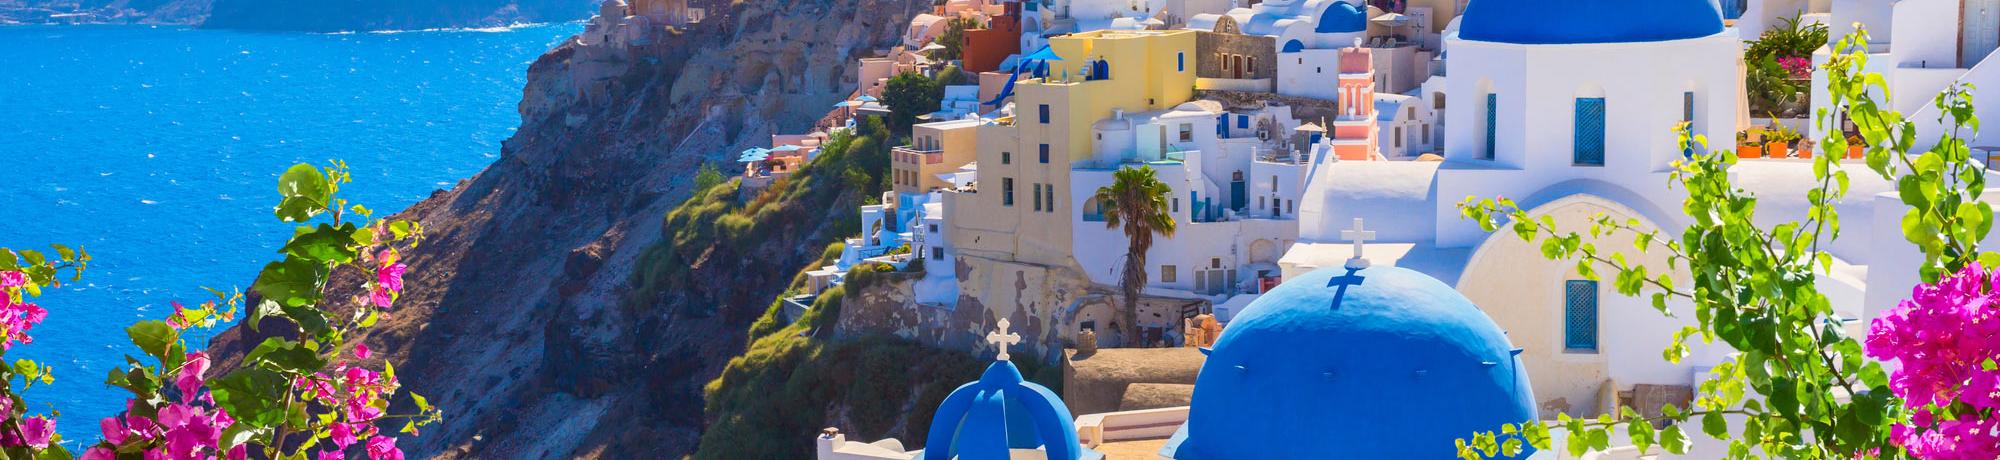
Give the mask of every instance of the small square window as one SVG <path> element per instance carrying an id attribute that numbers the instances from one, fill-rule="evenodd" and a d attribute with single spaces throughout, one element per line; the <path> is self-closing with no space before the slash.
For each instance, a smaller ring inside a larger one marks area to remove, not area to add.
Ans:
<path id="1" fill-rule="evenodd" d="M 1039 144 L 1039 163 L 1046 164 L 1050 162 L 1050 148 L 1049 144 Z"/>
<path id="2" fill-rule="evenodd" d="M 1173 283 L 1177 282 L 1177 273 L 1176 266 L 1172 265 L 1162 265 L 1160 268 L 1160 282 L 1165 283 Z"/>
<path id="3" fill-rule="evenodd" d="M 943 255 L 943 251 L 941 247 L 933 247 L 931 253 L 931 258 L 935 260 L 942 259 Z"/>
<path id="4" fill-rule="evenodd" d="M 1039 107 L 1039 123 L 1046 124 L 1050 123 L 1051 116 L 1050 115 L 1050 106 L 1046 104 L 1041 104 Z"/>
<path id="5" fill-rule="evenodd" d="M 1001 164 L 1005 165 L 1006 164 L 1011 164 L 1011 153 L 1002 151 L 1001 156 Z"/>

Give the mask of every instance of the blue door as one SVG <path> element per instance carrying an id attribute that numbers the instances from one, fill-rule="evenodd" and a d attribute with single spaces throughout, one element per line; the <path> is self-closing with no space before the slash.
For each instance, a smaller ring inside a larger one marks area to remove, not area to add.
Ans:
<path id="1" fill-rule="evenodd" d="M 1604 165 L 1605 147 L 1605 100 L 1601 98 L 1576 98 L 1575 120 L 1574 165 L 1600 166 Z"/>
<path id="2" fill-rule="evenodd" d="M 1246 209 L 1247 205 L 1247 197 L 1246 182 L 1239 178 L 1231 182 L 1231 208 L 1239 213 Z"/>

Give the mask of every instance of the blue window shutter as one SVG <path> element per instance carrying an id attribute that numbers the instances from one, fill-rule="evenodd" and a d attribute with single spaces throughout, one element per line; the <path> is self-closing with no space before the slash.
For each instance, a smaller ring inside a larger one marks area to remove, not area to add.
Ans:
<path id="1" fill-rule="evenodd" d="M 1185 72 L 1185 52 L 1177 53 L 1177 72 Z"/>
<path id="2" fill-rule="evenodd" d="M 1575 121 L 1574 164 L 1579 165 L 1603 166 L 1605 162 L 1605 100 L 1601 98 L 1577 98 L 1575 104 Z"/>
<path id="3" fill-rule="evenodd" d="M 1566 350 L 1589 351 L 1596 351 L 1598 347 L 1597 320 L 1598 306 L 1597 302 L 1598 286 L 1596 281 L 1582 280 L 1570 280 L 1565 283 L 1564 345 Z"/>
<path id="4" fill-rule="evenodd" d="M 1047 164 L 1050 160 L 1049 156 L 1050 154 L 1050 149 L 1049 144 L 1039 144 L 1039 159 L 1040 163 Z"/>
<path id="5" fill-rule="evenodd" d="M 1239 116 L 1238 119 L 1237 128 L 1244 129 L 1248 129 L 1249 121 L 1249 116 Z"/>
<path id="6" fill-rule="evenodd" d="M 1039 123 L 1046 124 L 1050 122 L 1050 107 L 1046 104 L 1039 105 Z"/>
<path id="7" fill-rule="evenodd" d="M 1497 94 L 1489 93 L 1486 99 L 1486 110 L 1484 155 L 1484 159 L 1492 159 L 1496 158 L 1497 109 Z"/>

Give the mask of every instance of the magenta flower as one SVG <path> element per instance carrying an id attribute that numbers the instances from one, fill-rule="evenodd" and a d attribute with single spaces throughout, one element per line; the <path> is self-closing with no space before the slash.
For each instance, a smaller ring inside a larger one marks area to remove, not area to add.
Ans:
<path id="1" fill-rule="evenodd" d="M 226 460 L 247 460 L 247 450 L 245 445 L 239 444 L 230 448 L 226 455 Z"/>
<path id="2" fill-rule="evenodd" d="M 193 398 L 201 388 L 205 380 L 204 374 L 211 366 L 211 359 L 205 352 L 186 353 L 186 363 L 182 366 L 175 379 L 175 385 L 181 392 L 183 398 Z"/>
<path id="3" fill-rule="evenodd" d="M 0 271 L 0 288 L 10 288 L 19 287 L 25 285 L 26 280 L 24 272 L 14 271 Z"/>
<path id="4" fill-rule="evenodd" d="M 1892 426 L 1891 440 L 1919 458 L 1931 459 L 2000 459 L 2000 419 L 1983 419 L 1981 414 L 1995 414 L 2000 407 L 2000 370 L 1987 370 L 1982 363 L 2000 356 L 2000 277 L 1974 264 L 1932 285 L 1916 285 L 1910 297 L 1871 322 L 1865 344 L 1867 355 L 1878 359 L 1895 361 L 1901 366 L 1891 374 L 1890 388 L 1914 413 L 1909 423 Z M 1926 407 L 1964 407 L 1970 410 L 1941 418 Z"/>
<path id="5" fill-rule="evenodd" d="M 25 445 L 39 449 L 45 449 L 49 447 L 51 438 L 55 431 L 55 421 L 44 417 L 37 416 L 23 419 L 20 426 Z"/>
<path id="6" fill-rule="evenodd" d="M 370 439 L 367 443 L 367 450 L 370 460 L 404 460 L 404 455 L 395 445 L 397 439 L 387 436 L 379 436 Z"/>
<path id="7" fill-rule="evenodd" d="M 391 307 L 396 296 L 403 288 L 403 277 L 407 270 L 407 266 L 398 262 L 398 254 L 392 249 L 385 249 L 378 257 L 379 262 L 375 287 L 371 290 L 370 297 L 371 302 L 379 308 L 387 309 Z"/>
<path id="8" fill-rule="evenodd" d="M 117 416 L 103 418 L 100 422 L 100 430 L 105 441 L 113 445 L 122 445 L 128 440 L 131 434 L 126 428 Z"/>
<path id="9" fill-rule="evenodd" d="M 357 344 L 353 351 L 354 355 L 357 359 L 364 360 L 368 359 L 370 357 L 371 353 L 370 349 L 365 344 Z"/>
<path id="10" fill-rule="evenodd" d="M 317 460 L 345 460 L 343 455 L 339 451 L 333 450 L 327 450 L 323 451 L 320 451 L 317 456 Z"/>
<path id="11" fill-rule="evenodd" d="M 112 449 L 101 447 L 94 447 L 89 449 L 81 456 L 80 460 L 116 460 L 116 452 Z"/>
<path id="12" fill-rule="evenodd" d="M 330 442 L 339 449 L 343 450 L 359 441 L 348 424 L 342 423 L 334 423 L 330 429 Z"/>

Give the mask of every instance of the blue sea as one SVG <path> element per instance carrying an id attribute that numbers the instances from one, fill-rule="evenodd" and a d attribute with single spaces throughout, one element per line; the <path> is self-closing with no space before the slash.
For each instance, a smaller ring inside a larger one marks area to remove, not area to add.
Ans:
<path id="1" fill-rule="evenodd" d="M 32 358 L 52 366 L 58 383 L 27 393 L 31 413 L 61 412 L 58 428 L 72 450 L 97 439 L 97 420 L 122 410 L 125 391 L 103 385 L 105 375 L 137 350 L 128 343 L 122 328 L 138 320 L 163 318 L 176 300 L 194 304 L 212 297 L 201 287 L 246 288 L 292 229 L 272 217 L 277 174 L 293 163 L 345 160 L 355 179 L 343 192 L 347 198 L 383 213 L 394 212 L 481 170 L 498 156 L 499 145 L 521 122 L 516 111 L 529 63 L 559 41 L 581 30 L 580 23 L 489 29 L 337 34 L 258 33 L 141 26 L 0 26 L 0 247 L 44 249 L 50 242 L 85 247 L 95 258 L 82 281 L 36 299 L 52 313 L 33 333 L 35 343 L 8 351 L 6 359 Z"/>

